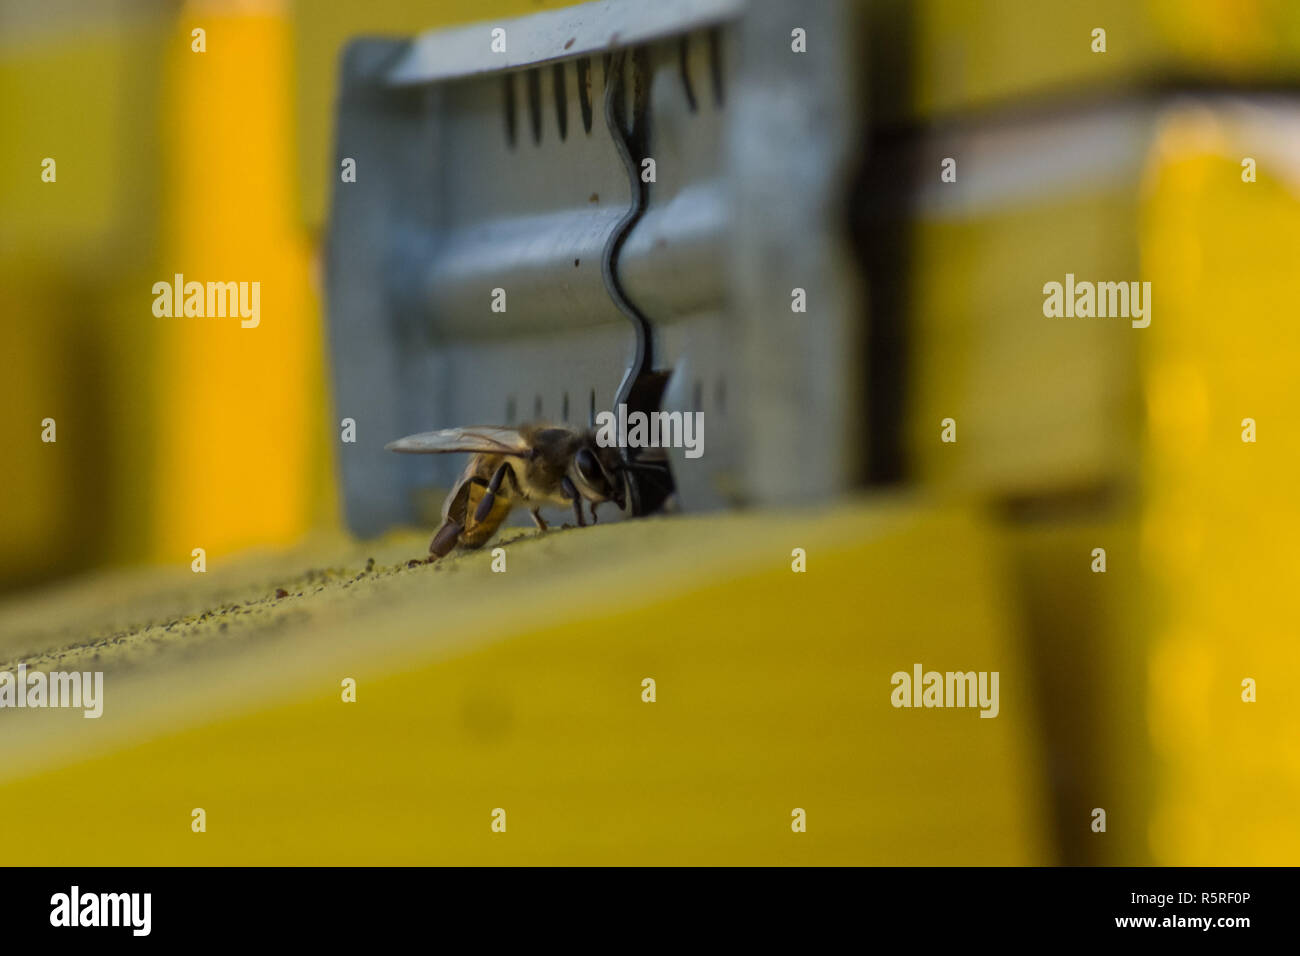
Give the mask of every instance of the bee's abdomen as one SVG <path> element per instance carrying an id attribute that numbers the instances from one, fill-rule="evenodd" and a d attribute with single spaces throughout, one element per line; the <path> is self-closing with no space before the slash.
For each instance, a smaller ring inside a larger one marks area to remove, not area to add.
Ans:
<path id="1" fill-rule="evenodd" d="M 479 504 L 485 493 L 485 487 L 477 483 L 470 484 L 466 506 L 466 521 L 465 528 L 460 537 L 460 546 L 466 548 L 480 548 L 493 537 L 511 510 L 513 502 L 510 494 L 504 486 L 498 491 L 494 504 L 485 519 L 481 522 L 474 519 Z"/>

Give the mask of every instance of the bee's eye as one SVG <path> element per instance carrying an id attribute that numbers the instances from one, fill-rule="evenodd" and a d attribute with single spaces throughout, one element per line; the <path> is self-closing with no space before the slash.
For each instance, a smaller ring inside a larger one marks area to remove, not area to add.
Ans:
<path id="1" fill-rule="evenodd" d="M 579 474 L 586 483 L 595 490 L 603 489 L 605 482 L 603 473 L 593 453 L 587 447 L 578 451 L 575 457 L 575 463 Z"/>

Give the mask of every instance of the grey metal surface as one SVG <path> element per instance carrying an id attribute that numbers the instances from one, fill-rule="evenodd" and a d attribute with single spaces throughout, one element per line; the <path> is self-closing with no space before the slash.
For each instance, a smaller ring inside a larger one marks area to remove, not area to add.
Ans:
<path id="1" fill-rule="evenodd" d="M 842 490 L 852 482 L 857 298 L 841 256 L 843 172 L 854 137 L 855 91 L 837 85 L 850 70 L 853 33 L 835 0 L 793 6 L 774 1 L 641 4 L 631 1 L 588 4 L 548 14 L 430 34 L 411 42 L 357 41 L 344 61 L 336 159 L 358 159 L 358 182 L 336 184 L 330 239 L 329 314 L 337 416 L 357 419 L 359 440 L 340 453 L 348 525 L 363 535 L 415 520 L 427 489 L 449 483 L 462 463 L 384 455 L 382 444 L 405 433 L 459 424 L 518 422 L 541 417 L 579 422 L 611 406 L 638 344 L 630 312 L 648 321 L 655 368 L 669 376 L 662 408 L 705 413 L 705 456 L 672 455 L 679 505 L 688 510 L 752 502 L 798 500 Z M 639 197 L 645 206 L 616 250 L 612 279 L 628 300 L 622 303 L 600 266 L 620 222 L 639 204 L 603 111 L 608 69 L 625 51 L 626 137 L 639 130 L 658 174 Z M 790 30 L 797 24 L 817 39 L 817 55 L 790 52 Z M 812 304 L 805 314 L 790 313 L 790 289 L 807 287 Z M 506 29 L 508 56 L 489 52 L 493 26 Z M 493 289 L 506 290 L 506 312 L 491 311 Z"/>
<path id="2" fill-rule="evenodd" d="M 727 246 L 730 308 L 740 325 L 738 372 L 746 413 L 737 442 L 742 451 L 747 495 L 764 503 L 818 501 L 852 486 L 869 440 L 862 418 L 862 295 L 847 238 L 850 185 L 861 157 L 863 106 L 858 8 L 852 3 L 808 3 L 795 10 L 780 0 L 755 0 L 737 28 L 734 103 L 729 108 L 725 155 L 734 202 L 734 241 Z M 804 27 L 816 53 L 774 56 L 773 50 L 789 49 L 792 26 Z M 802 288 L 808 295 L 807 313 L 791 312 L 791 289 Z"/>
<path id="3" fill-rule="evenodd" d="M 594 2 L 502 21 L 488 21 L 420 35 L 387 74 L 393 85 L 422 84 L 486 73 L 541 65 L 561 59 L 602 54 L 616 48 L 629 48 L 734 19 L 743 10 L 744 0 L 621 0 L 617 2 Z M 492 30 L 505 29 L 505 52 L 493 51 Z"/>

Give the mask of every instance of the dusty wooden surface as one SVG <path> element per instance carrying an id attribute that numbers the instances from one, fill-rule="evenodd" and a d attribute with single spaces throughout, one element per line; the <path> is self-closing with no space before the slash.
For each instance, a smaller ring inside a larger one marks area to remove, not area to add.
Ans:
<path id="1" fill-rule="evenodd" d="M 1035 722 L 1027 701 L 1006 704 L 997 721 L 955 711 L 902 721 L 889 702 L 889 674 L 917 657 L 1001 669 L 1007 687 L 1026 686 L 984 528 L 967 514 L 879 502 L 821 511 L 676 517 L 504 537 L 507 572 L 493 573 L 491 549 L 423 565 L 427 533 L 409 533 L 376 542 L 319 541 L 296 552 L 211 563 L 205 576 L 178 569 L 89 578 L 12 602 L 0 612 L 4 665 L 104 671 L 104 714 L 96 720 L 70 710 L 0 711 L 0 818 L 21 819 L 45 836 L 18 854 L 32 863 L 479 863 L 1045 861 L 1039 793 L 1029 770 Z M 487 814 L 500 806 L 511 814 L 510 840 L 494 840 Z M 807 840 L 791 840 L 792 807 L 814 814 Z M 929 835 L 920 849 L 900 821 L 925 820 Z M 210 814 L 206 833 L 191 833 L 190 813 L 197 806 Z M 950 779 L 967 781 L 959 805 L 946 798 Z M 808 572 L 792 572 L 792 549 L 807 550 Z M 341 701 L 341 682 L 356 681 L 357 703 Z M 643 699 L 646 678 L 657 680 L 657 701 Z"/>

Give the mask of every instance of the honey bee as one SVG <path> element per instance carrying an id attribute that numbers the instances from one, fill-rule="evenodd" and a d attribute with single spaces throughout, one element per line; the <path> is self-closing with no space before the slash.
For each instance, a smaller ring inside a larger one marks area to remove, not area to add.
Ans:
<path id="1" fill-rule="evenodd" d="M 466 549 L 480 548 L 493 537 L 517 502 L 527 506 L 537 527 L 544 531 L 549 527 L 539 512 L 542 504 L 572 505 L 578 526 L 586 525 L 581 502 L 588 501 L 594 524 L 597 505 L 610 500 L 623 510 L 627 499 L 626 467 L 617 448 L 598 446 L 594 430 L 540 423 L 517 427 L 479 426 L 446 429 L 411 435 L 385 445 L 388 451 L 417 454 L 470 453 L 472 457 L 443 504 L 442 523 L 428 547 L 432 559 L 442 558 L 457 546 Z"/>

